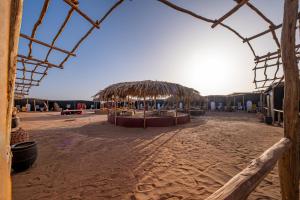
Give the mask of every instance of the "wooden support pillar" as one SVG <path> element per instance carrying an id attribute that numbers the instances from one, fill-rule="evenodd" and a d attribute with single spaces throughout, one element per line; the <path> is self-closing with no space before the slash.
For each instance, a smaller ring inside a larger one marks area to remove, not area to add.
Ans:
<path id="1" fill-rule="evenodd" d="M 245 109 L 245 101 L 244 94 L 242 100 L 243 105 L 242 107 L 244 111 Z"/>
<path id="2" fill-rule="evenodd" d="M 236 110 L 236 106 L 235 95 L 233 98 L 233 104 L 234 110 Z"/>
<path id="3" fill-rule="evenodd" d="M 49 110 L 49 104 L 48 100 L 46 101 L 47 107 L 46 111 L 48 112 Z"/>
<path id="4" fill-rule="evenodd" d="M 284 90 L 284 136 L 292 141 L 292 146 L 282 157 L 279 161 L 279 173 L 282 198 L 284 200 L 299 200 L 299 139 L 298 141 L 299 133 L 299 120 L 298 116 L 299 108 L 299 72 L 297 64 L 297 59 L 295 53 L 295 29 L 298 10 L 298 0 L 285 0 L 284 7 L 284 13 L 282 30 L 281 37 L 281 54 L 285 79 Z"/>
<path id="5" fill-rule="evenodd" d="M 207 110 L 209 110 L 209 105 L 210 101 L 209 103 L 209 97 L 207 95 Z"/>
<path id="6" fill-rule="evenodd" d="M 23 0 L 2 0 L 0 3 L 0 25 L 1 29 L 0 38 L 0 104 L 0 200 L 9 200 L 12 198 L 11 193 L 11 176 L 10 178 L 11 162 L 10 138 L 12 110 L 14 98 L 15 79 L 17 55 L 19 39 L 20 30 L 22 18 Z"/>
<path id="7" fill-rule="evenodd" d="M 127 96 L 127 97 L 127 109 L 130 109 L 130 102 L 129 104 L 130 100 L 129 96 Z"/>
<path id="8" fill-rule="evenodd" d="M 154 110 L 157 110 L 157 106 L 156 95 L 154 97 Z"/>
<path id="9" fill-rule="evenodd" d="M 33 103 L 35 113 L 36 111 L 36 102 L 34 98 Z"/>
<path id="10" fill-rule="evenodd" d="M 274 110 L 275 108 L 274 107 L 275 103 L 274 105 L 275 97 L 274 99 L 275 96 L 274 91 L 274 87 L 272 87 L 272 94 L 271 92 L 272 95 L 270 97 L 270 113 L 274 123 L 275 119 L 275 114 Z"/>
<path id="11" fill-rule="evenodd" d="M 260 104 L 259 107 L 261 113 L 263 109 L 263 104 L 262 91 L 260 94 Z"/>
<path id="12" fill-rule="evenodd" d="M 189 119 L 190 117 L 190 96 L 188 96 L 188 111 L 187 109 L 188 113 Z"/>
<path id="13" fill-rule="evenodd" d="M 145 95 L 143 98 L 143 102 L 144 106 L 143 104 L 144 111 L 143 113 L 144 121 L 144 128 L 146 128 L 146 104 Z"/>
<path id="14" fill-rule="evenodd" d="M 117 104 L 116 97 L 114 97 L 114 118 L 115 126 L 117 126 Z"/>
<path id="15" fill-rule="evenodd" d="M 175 125 L 179 124 L 178 123 L 178 117 L 177 119 L 178 111 L 178 96 L 176 96 L 176 100 L 175 111 Z"/>

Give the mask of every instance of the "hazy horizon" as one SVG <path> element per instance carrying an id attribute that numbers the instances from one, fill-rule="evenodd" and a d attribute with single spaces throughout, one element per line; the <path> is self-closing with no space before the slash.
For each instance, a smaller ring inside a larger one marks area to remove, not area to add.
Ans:
<path id="1" fill-rule="evenodd" d="M 176 11 L 156 1 L 146 0 L 142 1 L 126 1 L 111 14 L 101 26 L 100 30 L 95 30 L 76 52 L 77 56 L 68 60 L 65 64 L 64 69 L 50 69 L 48 74 L 38 87 L 33 87 L 30 91 L 29 97 L 36 98 L 68 100 L 90 100 L 92 95 L 109 85 L 117 82 L 143 80 L 157 80 L 175 82 L 198 90 L 201 95 L 221 95 L 236 92 L 249 92 L 254 91 L 253 76 L 254 58 L 249 47 L 231 32 L 221 27 L 211 29 L 209 24 L 185 14 Z M 223 22 L 238 30 L 245 37 L 249 37 L 267 29 L 267 24 L 259 18 L 248 7 L 244 7 Z M 45 42 L 50 43 L 67 13 L 68 7 L 65 3 L 58 1 L 51 1 L 44 22 L 37 31 L 36 38 Z M 192 1 L 186 2 L 177 0 L 172 2 L 198 13 L 203 16 L 215 19 L 220 17 L 235 5 L 234 1 Z M 69 24 L 57 42 L 55 46 L 70 50 L 78 39 L 90 28 L 90 24 L 84 21 L 78 14 L 74 14 Z M 24 2 L 23 20 L 21 32 L 30 35 L 32 28 L 38 17 L 43 1 L 28 0 Z M 99 19 L 116 1 L 101 1 L 91 0 L 87 2 L 81 2 L 79 7 L 93 19 Z M 265 1 L 252 0 L 251 2 L 263 11 L 267 17 L 273 20 L 276 25 L 280 24 L 282 17 L 282 1 L 274 0 L 271 4 Z M 277 49 L 272 40 L 271 33 L 252 43 L 259 56 Z M 33 57 L 43 58 L 47 50 L 38 45 L 33 46 Z M 27 41 L 21 38 L 19 52 L 26 55 L 28 51 Z M 49 59 L 55 64 L 62 56 L 54 52 Z"/>

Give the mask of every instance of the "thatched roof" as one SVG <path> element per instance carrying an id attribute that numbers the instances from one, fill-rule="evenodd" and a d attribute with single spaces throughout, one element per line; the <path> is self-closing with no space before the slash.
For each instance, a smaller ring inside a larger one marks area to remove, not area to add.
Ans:
<path id="1" fill-rule="evenodd" d="M 205 102 L 207 101 L 206 98 L 202 96 L 198 93 L 195 93 L 190 96 L 188 96 L 189 100 L 189 102 L 194 103 Z M 171 104 L 175 102 L 176 102 L 176 98 L 173 96 L 169 97 L 166 100 L 167 104 Z M 187 97 L 185 97 L 179 100 L 185 100 L 183 101 L 187 100 Z"/>
<path id="2" fill-rule="evenodd" d="M 113 84 L 109 86 L 97 93 L 94 97 L 101 100 L 105 100 L 110 99 L 115 96 L 120 98 L 124 98 L 128 96 L 136 97 L 140 97 L 169 96 L 181 96 L 179 97 L 187 96 L 191 96 L 194 94 L 198 94 L 200 93 L 192 88 L 190 88 L 186 87 L 179 84 L 162 81 L 143 80 L 145 81 L 122 82 L 120 83 Z"/>

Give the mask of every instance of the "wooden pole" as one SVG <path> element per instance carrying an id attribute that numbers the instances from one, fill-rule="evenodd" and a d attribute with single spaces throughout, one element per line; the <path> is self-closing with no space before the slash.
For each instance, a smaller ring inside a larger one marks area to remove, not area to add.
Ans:
<path id="1" fill-rule="evenodd" d="M 11 162 L 10 139 L 12 109 L 14 98 L 15 77 L 16 69 L 16 57 L 18 49 L 19 38 L 22 16 L 23 0 L 6 0 L 4 1 L 0 1 L 0 25 L 1 29 L 0 38 L 0 104 L 0 172 L 0 200 L 11 200 L 12 197 L 11 192 L 11 175 L 10 177 L 11 169 Z"/>
<path id="2" fill-rule="evenodd" d="M 274 95 L 275 97 L 274 91 L 274 87 L 272 87 L 272 96 L 270 96 L 270 106 L 271 110 L 270 108 L 271 113 L 270 111 L 273 121 L 275 121 L 275 117 L 274 106 Z"/>
<path id="3" fill-rule="evenodd" d="M 178 102 L 178 96 L 176 96 L 176 100 L 175 111 L 175 125 L 179 124 L 178 123 L 178 117 L 177 119 L 178 112 L 177 114 L 178 110 L 177 112 Z"/>
<path id="4" fill-rule="evenodd" d="M 146 128 L 146 109 L 145 111 L 146 107 L 146 103 L 145 96 L 144 94 L 143 104 L 144 103 L 143 107 L 144 109 L 144 114 L 143 112 L 144 116 L 144 128 Z"/>
<path id="5" fill-rule="evenodd" d="M 292 146 L 283 156 L 279 161 L 279 173 L 281 189 L 282 199 L 287 200 L 299 200 L 299 139 L 298 141 L 299 133 L 299 120 L 298 116 L 299 108 L 299 72 L 297 64 L 297 59 L 295 53 L 295 32 L 298 10 L 298 0 L 285 0 L 284 7 L 283 26 L 281 36 L 281 52 L 284 74 L 285 79 L 284 90 L 284 136 L 292 141 Z"/>
<path id="6" fill-rule="evenodd" d="M 50 45 L 48 44 L 38 40 L 34 38 L 28 36 L 24 34 L 20 34 L 21 37 L 29 40 L 34 42 L 45 46 L 56 50 L 67 54 L 69 55 L 76 56 L 74 53 L 70 52 L 60 48 L 56 47 L 52 45 Z"/>
<path id="7" fill-rule="evenodd" d="M 154 110 L 157 110 L 157 106 L 156 95 L 154 97 Z"/>
<path id="8" fill-rule="evenodd" d="M 207 112 L 209 109 L 209 97 L 207 95 Z"/>
<path id="9" fill-rule="evenodd" d="M 114 116 L 115 126 L 117 126 L 117 104 L 116 97 L 114 97 Z"/>
<path id="10" fill-rule="evenodd" d="M 261 155 L 256 159 L 252 160 L 250 165 L 248 166 L 242 171 L 229 180 L 228 182 L 215 192 L 205 200 L 246 200 L 249 195 L 270 172 L 275 166 L 277 161 L 284 153 L 284 152 L 288 151 L 291 146 L 291 142 L 288 138 L 283 138 L 267 150 Z M 290 200 L 296 200 L 295 198 Z"/>
<path id="11" fill-rule="evenodd" d="M 190 119 L 190 96 L 188 96 L 188 115 Z"/>
<path id="12" fill-rule="evenodd" d="M 128 95 L 127 98 L 127 108 L 130 109 L 130 99 Z"/>
<path id="13" fill-rule="evenodd" d="M 36 102 L 34 98 L 33 102 L 34 106 L 34 110 L 36 113 Z"/>
<path id="14" fill-rule="evenodd" d="M 243 102 L 243 107 L 242 107 L 244 111 L 245 109 L 245 99 L 243 94 L 242 104 Z"/>
<path id="15" fill-rule="evenodd" d="M 263 109 L 263 104 L 262 91 L 260 94 L 260 106 L 259 107 L 261 113 Z"/>
<path id="16" fill-rule="evenodd" d="M 236 106 L 235 96 L 233 98 L 233 106 L 235 111 L 236 109 L 234 108 L 236 108 L 235 104 Z"/>

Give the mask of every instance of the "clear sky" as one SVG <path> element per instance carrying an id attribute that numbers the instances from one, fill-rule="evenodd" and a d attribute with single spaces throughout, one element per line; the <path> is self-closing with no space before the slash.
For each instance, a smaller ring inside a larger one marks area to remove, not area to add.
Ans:
<path id="1" fill-rule="evenodd" d="M 39 87 L 33 87 L 30 92 L 30 97 L 57 99 L 88 99 L 99 90 L 111 84 L 118 82 L 150 79 L 175 82 L 197 89 L 202 95 L 217 94 L 227 94 L 233 92 L 254 91 L 253 76 L 254 58 L 248 46 L 232 33 L 221 27 L 211 29 L 209 24 L 182 13 L 176 11 L 154 0 L 126 0 L 123 4 L 114 11 L 101 26 L 99 30 L 95 30 L 76 52 L 77 57 L 69 59 L 65 64 L 63 70 L 54 68 L 49 70 L 48 76 L 42 81 Z M 50 43 L 67 13 L 69 7 L 61 0 L 52 0 L 44 21 L 37 31 L 36 38 L 45 42 Z M 236 4 L 230 0 L 173 0 L 172 2 L 189 9 L 201 15 L 215 19 L 220 17 Z M 242 7 L 238 12 L 224 22 L 235 28 L 246 38 L 267 29 L 267 25 L 247 7 Z M 79 15 L 74 13 L 70 22 L 55 45 L 64 49 L 71 50 L 75 42 L 92 26 Z M 38 17 L 44 1 L 38 0 L 25 0 L 21 32 L 31 36 L 31 30 Z M 116 2 L 112 0 L 80 0 L 79 7 L 93 19 L 98 19 Z M 271 19 L 277 24 L 282 22 L 282 0 L 253 0 L 249 1 L 258 7 Z M 258 54 L 262 55 L 267 52 L 276 50 L 270 34 L 252 43 Z M 33 45 L 33 56 L 43 59 L 48 49 L 37 45 Z M 21 38 L 19 52 L 27 56 L 28 49 L 26 40 Z M 64 55 L 53 51 L 49 61 L 57 64 Z"/>

